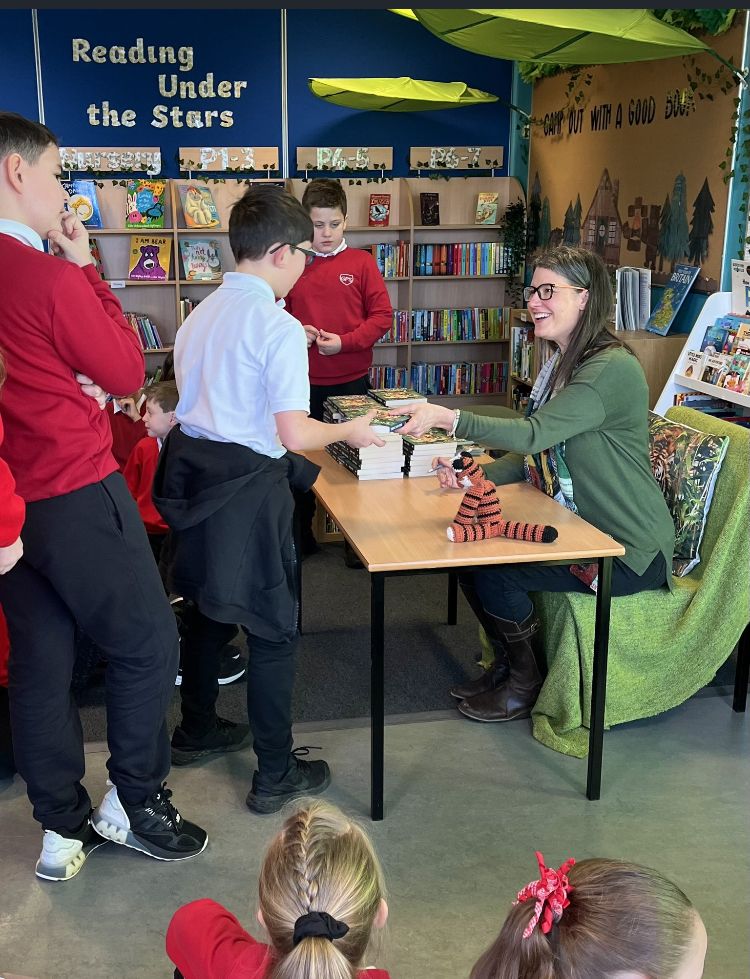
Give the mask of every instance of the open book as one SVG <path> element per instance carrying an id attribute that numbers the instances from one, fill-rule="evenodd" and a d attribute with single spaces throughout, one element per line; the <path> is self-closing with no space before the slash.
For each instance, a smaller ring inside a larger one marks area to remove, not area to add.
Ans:
<path id="1" fill-rule="evenodd" d="M 646 268 L 621 267 L 616 270 L 616 292 L 615 325 L 616 330 L 643 330 L 650 314 L 651 288 L 651 270 Z"/>

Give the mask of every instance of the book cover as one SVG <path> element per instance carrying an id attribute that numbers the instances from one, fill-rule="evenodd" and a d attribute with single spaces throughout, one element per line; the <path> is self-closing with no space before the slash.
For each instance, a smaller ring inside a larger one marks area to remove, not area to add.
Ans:
<path id="1" fill-rule="evenodd" d="M 100 251 L 97 239 L 94 237 L 89 237 L 89 248 L 96 270 L 102 279 L 105 279 L 105 274 Z"/>
<path id="2" fill-rule="evenodd" d="M 436 226 L 440 224 L 439 203 L 439 194 L 434 192 L 422 192 L 420 195 L 420 208 L 421 224 L 424 226 Z"/>
<path id="3" fill-rule="evenodd" d="M 680 373 L 685 377 L 698 379 L 701 375 L 703 366 L 704 355 L 701 351 L 689 350 L 685 353 Z"/>
<path id="4" fill-rule="evenodd" d="M 180 184 L 178 189 L 187 228 L 206 228 L 219 227 L 221 223 L 217 207 L 210 189 L 206 186 L 202 186 L 194 184 Z"/>
<path id="5" fill-rule="evenodd" d="M 750 265 L 746 261 L 734 259 L 731 263 L 731 313 L 738 315 L 750 315 Z"/>
<path id="6" fill-rule="evenodd" d="M 384 227 L 389 225 L 390 206 L 391 194 L 371 194 L 369 199 L 368 220 L 369 226 L 377 226 Z"/>
<path id="7" fill-rule="evenodd" d="M 713 384 L 721 386 L 723 383 L 723 379 L 727 372 L 729 360 L 729 356 L 725 354 L 718 354 L 706 353 L 704 361 L 703 373 L 700 379 L 703 383 Z"/>
<path id="8" fill-rule="evenodd" d="M 76 214 L 81 221 L 86 227 L 98 229 L 102 228 L 102 219 L 98 201 L 95 180 L 73 179 L 61 182 L 69 197 L 67 204 L 68 209 Z"/>
<path id="9" fill-rule="evenodd" d="M 645 329 L 663 336 L 667 334 L 678 312 L 693 284 L 700 272 L 700 266 L 680 265 L 675 266 L 662 295 L 657 305 L 652 312 L 646 324 Z"/>
<path id="10" fill-rule="evenodd" d="M 129 271 L 129 280 L 149 280 L 164 281 L 168 278 L 169 272 L 172 242 L 171 237 L 132 235 L 130 246 Z"/>
<path id="11" fill-rule="evenodd" d="M 222 273 L 219 242 L 211 239 L 198 239 L 193 237 L 181 239 L 179 244 L 185 279 L 192 281 L 221 281 Z"/>
<path id="12" fill-rule="evenodd" d="M 729 363 L 723 386 L 728 390 L 732 390 L 738 393 L 746 393 L 750 384 L 750 345 L 741 345 L 733 355 Z"/>
<path id="13" fill-rule="evenodd" d="M 126 228 L 164 228 L 165 200 L 165 193 L 166 185 L 165 181 L 142 179 L 130 179 L 127 184 L 126 205 Z"/>
<path id="14" fill-rule="evenodd" d="M 412 388 L 406 387 L 402 388 L 384 388 L 370 389 L 369 396 L 387 407 L 396 407 L 400 405 L 427 401 L 426 396 L 421 394 Z"/>
<path id="15" fill-rule="evenodd" d="M 498 206 L 498 193 L 480 192 L 478 195 L 475 219 L 475 224 L 488 225 L 493 225 L 496 223 Z"/>

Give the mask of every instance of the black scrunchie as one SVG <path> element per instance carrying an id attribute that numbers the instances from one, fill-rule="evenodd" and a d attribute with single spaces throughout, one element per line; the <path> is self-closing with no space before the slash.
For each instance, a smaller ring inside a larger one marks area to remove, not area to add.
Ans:
<path id="1" fill-rule="evenodd" d="M 295 923 L 293 937 L 293 946 L 295 947 L 304 939 L 310 937 L 324 937 L 331 941 L 344 937 L 349 932 L 349 926 L 345 923 L 337 920 L 327 913 L 314 911 L 299 917 Z"/>

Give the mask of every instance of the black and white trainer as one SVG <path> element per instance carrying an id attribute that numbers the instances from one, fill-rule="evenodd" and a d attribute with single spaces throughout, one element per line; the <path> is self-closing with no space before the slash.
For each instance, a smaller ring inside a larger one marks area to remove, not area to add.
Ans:
<path id="1" fill-rule="evenodd" d="M 196 856 L 204 850 L 208 841 L 207 833 L 195 824 L 184 819 L 170 801 L 172 792 L 163 785 L 141 804 L 129 805 L 120 800 L 115 785 L 110 789 L 91 817 L 91 823 L 98 834 L 106 839 L 137 850 L 156 859 L 168 861 L 184 860 Z"/>
<path id="2" fill-rule="evenodd" d="M 105 844 L 106 840 L 95 833 L 88 819 L 77 832 L 60 832 L 44 829 L 43 847 L 35 869 L 36 876 L 44 880 L 57 881 L 69 880 L 79 872 L 88 856 L 95 849 Z"/>

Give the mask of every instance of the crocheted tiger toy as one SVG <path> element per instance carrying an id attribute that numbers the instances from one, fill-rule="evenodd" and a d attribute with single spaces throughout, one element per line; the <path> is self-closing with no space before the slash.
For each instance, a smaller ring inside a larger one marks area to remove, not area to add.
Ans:
<path id="1" fill-rule="evenodd" d="M 486 478 L 482 469 L 474 460 L 470 453 L 462 452 L 459 459 L 454 460 L 453 466 L 456 471 L 459 484 L 467 488 L 453 523 L 446 529 L 449 540 L 457 543 L 499 537 L 539 543 L 551 543 L 557 539 L 558 533 L 554 527 L 543 525 L 504 520 L 495 484 Z"/>

